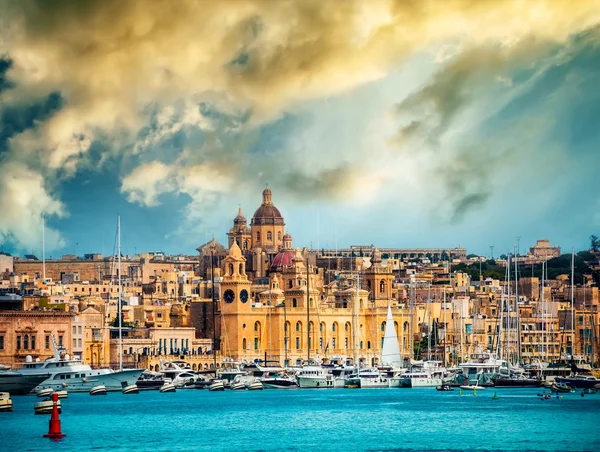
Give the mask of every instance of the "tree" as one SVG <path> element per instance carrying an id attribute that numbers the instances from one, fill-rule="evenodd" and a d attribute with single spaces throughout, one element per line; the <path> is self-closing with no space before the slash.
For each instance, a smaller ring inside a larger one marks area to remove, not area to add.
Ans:
<path id="1" fill-rule="evenodd" d="M 592 234 L 590 237 L 591 250 L 597 253 L 600 247 L 600 240 L 597 236 Z"/>
<path id="2" fill-rule="evenodd" d="M 507 260 L 508 258 L 509 257 L 505 254 L 502 254 L 498 257 L 503 260 Z"/>

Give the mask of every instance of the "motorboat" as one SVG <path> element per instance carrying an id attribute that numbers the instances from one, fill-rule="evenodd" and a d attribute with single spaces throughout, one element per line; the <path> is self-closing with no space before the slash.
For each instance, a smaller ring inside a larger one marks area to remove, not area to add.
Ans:
<path id="1" fill-rule="evenodd" d="M 516 375 L 507 376 L 501 375 L 492 379 L 494 387 L 537 387 L 541 386 L 542 382 L 540 378 L 534 378 L 523 375 L 518 376 Z"/>
<path id="2" fill-rule="evenodd" d="M 573 388 L 585 389 L 589 389 L 593 388 L 600 383 L 600 379 L 598 379 L 590 375 L 589 376 L 583 375 L 575 375 L 570 377 L 559 377 L 555 378 L 555 383 L 564 383 Z"/>
<path id="3" fill-rule="evenodd" d="M 437 386 L 436 389 L 438 391 L 452 391 L 454 390 L 452 386 L 449 384 L 442 384 L 441 386 Z"/>
<path id="4" fill-rule="evenodd" d="M 0 392 L 0 412 L 5 412 L 14 410 L 13 409 L 12 401 L 10 398 L 10 394 L 7 392 Z"/>
<path id="5" fill-rule="evenodd" d="M 158 372 L 154 372 L 144 371 L 135 383 L 139 391 L 155 390 L 159 390 L 166 382 L 171 382 L 171 380 L 164 377 L 162 373 Z"/>
<path id="6" fill-rule="evenodd" d="M 256 377 L 249 375 L 237 375 L 234 379 L 230 384 L 230 388 L 233 390 L 240 390 L 244 389 L 253 390 L 262 390 L 263 386 L 262 382 Z"/>
<path id="7" fill-rule="evenodd" d="M 246 383 L 246 388 L 249 390 L 263 390 L 264 388 L 263 384 L 258 378 L 254 378 L 253 380 Z"/>
<path id="8" fill-rule="evenodd" d="M 345 387 L 374 388 L 385 388 L 389 387 L 389 380 L 387 376 L 381 374 L 379 370 L 375 368 L 370 369 L 360 370 L 355 373 L 348 376 L 345 380 Z"/>
<path id="9" fill-rule="evenodd" d="M 52 413 L 54 402 L 49 398 L 47 398 L 34 404 L 34 414 L 48 414 Z M 58 412 L 61 413 L 61 400 L 56 401 Z"/>
<path id="10" fill-rule="evenodd" d="M 441 386 L 444 382 L 444 375 L 446 370 L 442 365 L 441 361 L 425 361 L 412 364 L 408 371 L 393 378 L 392 381 L 392 385 L 396 387 L 396 379 L 400 379 L 400 387 L 406 388 L 425 387 L 434 387 Z"/>
<path id="11" fill-rule="evenodd" d="M 59 399 L 63 399 L 68 398 L 68 391 L 64 390 L 58 390 L 60 391 L 55 391 L 55 392 L 58 396 Z"/>
<path id="12" fill-rule="evenodd" d="M 554 382 L 550 387 L 550 390 L 555 393 L 568 393 L 574 391 L 569 385 L 563 382 L 564 383 L 558 383 Z"/>
<path id="13" fill-rule="evenodd" d="M 60 350 L 52 337 L 52 343 L 54 350 L 54 356 L 44 361 L 33 361 L 29 355 L 26 361 L 18 372 L 27 376 L 45 376 L 44 380 L 36 386 L 36 391 L 40 389 L 67 390 L 71 392 L 88 392 L 96 386 L 103 385 L 107 391 L 121 391 L 123 382 L 127 385 L 134 384 L 145 369 L 125 369 L 121 371 L 115 371 L 109 368 L 94 369 L 80 360 L 70 359 L 69 355 Z"/>
<path id="14" fill-rule="evenodd" d="M 280 374 L 269 375 L 260 379 L 264 389 L 294 389 L 298 388 L 298 383 L 294 377 L 284 373 L 278 373 Z"/>
<path id="15" fill-rule="evenodd" d="M 497 354 L 492 352 L 479 350 L 480 351 L 470 354 L 465 362 L 459 364 L 459 371 L 454 377 L 453 383 L 456 385 L 471 385 L 475 384 L 483 386 L 493 386 L 492 379 L 499 375 L 501 368 L 508 368 L 509 364 L 505 361 L 498 358 Z"/>
<path id="16" fill-rule="evenodd" d="M 122 393 L 125 394 L 139 394 L 139 390 L 136 384 L 131 385 L 126 386 L 122 389 Z"/>
<path id="17" fill-rule="evenodd" d="M 231 390 L 246 390 L 246 383 L 239 380 L 231 382 L 230 387 Z"/>
<path id="18" fill-rule="evenodd" d="M 284 371 L 284 369 L 278 361 L 263 360 L 257 359 L 252 362 L 248 364 L 242 364 L 240 367 L 241 370 L 250 374 L 256 377 L 264 377 L 270 374 L 275 374 Z"/>
<path id="19" fill-rule="evenodd" d="M 34 375 L 24 375 L 19 372 L 9 370 L 9 366 L 3 366 L 0 370 L 0 392 L 5 392 L 11 395 L 24 395 L 29 393 L 41 383 L 48 378 L 48 374 Z"/>
<path id="20" fill-rule="evenodd" d="M 90 390 L 89 394 L 93 396 L 102 395 L 107 395 L 107 390 L 105 386 L 103 385 L 97 385 Z"/>
<path id="21" fill-rule="evenodd" d="M 208 387 L 209 391 L 213 392 L 216 391 L 222 391 L 225 389 L 225 385 L 223 380 L 217 379 L 212 379 L 211 382 L 210 386 Z"/>
<path id="22" fill-rule="evenodd" d="M 301 368 L 297 371 L 295 376 L 299 387 L 302 388 L 334 388 L 334 377 L 330 369 L 319 366 L 308 366 Z"/>

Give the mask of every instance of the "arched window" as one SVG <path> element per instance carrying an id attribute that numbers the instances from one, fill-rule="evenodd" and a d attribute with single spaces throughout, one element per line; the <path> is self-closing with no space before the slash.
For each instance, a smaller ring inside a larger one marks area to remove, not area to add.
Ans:
<path id="1" fill-rule="evenodd" d="M 267 241 L 271 241 L 272 239 L 272 235 L 271 231 L 268 231 L 267 234 Z"/>
<path id="2" fill-rule="evenodd" d="M 385 291 L 385 282 L 386 281 L 382 280 L 380 282 L 380 293 L 384 293 Z"/>
<path id="3" fill-rule="evenodd" d="M 256 238 L 257 242 L 260 242 L 260 231 L 257 231 L 256 234 Z"/>
<path id="4" fill-rule="evenodd" d="M 332 325 L 332 332 L 335 332 L 336 331 L 336 327 L 337 323 L 335 321 Z"/>
<path id="5" fill-rule="evenodd" d="M 234 271 L 234 269 L 233 264 L 229 264 L 229 271 L 230 275 L 233 275 Z"/>
<path id="6" fill-rule="evenodd" d="M 349 322 L 346 322 L 345 325 L 345 330 L 346 332 L 349 331 L 350 326 Z"/>
<path id="7" fill-rule="evenodd" d="M 320 323 L 320 326 L 319 331 L 322 333 L 324 329 L 324 324 L 322 323 Z"/>
<path id="8" fill-rule="evenodd" d="M 385 322 L 382 322 L 381 327 L 381 331 L 384 332 L 385 330 Z"/>
<path id="9" fill-rule="evenodd" d="M 367 341 L 367 348 L 370 349 L 371 349 L 371 342 L 369 341 Z"/>
<path id="10" fill-rule="evenodd" d="M 247 348 L 247 342 L 246 338 L 243 338 L 242 341 L 242 350 L 244 350 L 244 352 Z"/>
<path id="11" fill-rule="evenodd" d="M 404 322 L 403 327 L 403 331 L 406 332 L 408 327 L 408 322 Z"/>
<path id="12" fill-rule="evenodd" d="M 301 329 L 301 324 L 302 323 L 298 322 L 296 324 L 296 330 L 298 333 Z"/>
<path id="13" fill-rule="evenodd" d="M 293 288 L 293 280 L 289 280 L 288 284 L 288 288 L 291 288 L 289 289 Z"/>
<path id="14" fill-rule="evenodd" d="M 243 274 L 243 265 L 241 262 L 239 265 L 239 273 L 240 275 Z"/>
<path id="15" fill-rule="evenodd" d="M 257 322 L 255 322 L 254 326 L 254 330 L 255 332 L 259 332 L 260 328 L 260 324 L 257 320 Z"/>
<path id="16" fill-rule="evenodd" d="M 281 233 L 279 230 L 278 234 L 277 238 L 279 239 L 277 240 L 281 240 Z"/>

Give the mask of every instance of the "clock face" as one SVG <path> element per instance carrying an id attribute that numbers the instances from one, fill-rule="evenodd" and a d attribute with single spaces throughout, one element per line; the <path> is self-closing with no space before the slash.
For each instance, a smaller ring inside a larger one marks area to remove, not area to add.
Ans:
<path id="1" fill-rule="evenodd" d="M 248 300 L 248 291 L 245 289 L 243 289 L 240 293 L 240 299 L 242 303 L 246 303 Z"/>
<path id="2" fill-rule="evenodd" d="M 230 303 L 231 303 L 234 301 L 235 297 L 235 293 L 230 289 L 229 289 L 224 292 L 224 298 L 225 302 Z"/>

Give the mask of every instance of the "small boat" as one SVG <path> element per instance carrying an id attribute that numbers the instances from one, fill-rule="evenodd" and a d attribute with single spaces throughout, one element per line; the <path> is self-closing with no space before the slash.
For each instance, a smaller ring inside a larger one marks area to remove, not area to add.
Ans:
<path id="1" fill-rule="evenodd" d="M 34 408 L 34 414 L 51 414 L 53 409 L 53 401 L 49 398 L 45 399 L 45 400 L 35 403 Z M 57 404 L 58 412 L 61 413 L 61 403 L 58 399 Z"/>
<path id="2" fill-rule="evenodd" d="M 131 384 L 133 385 L 128 385 L 123 388 L 122 391 L 123 394 L 139 394 L 139 390 L 136 384 Z"/>
<path id="3" fill-rule="evenodd" d="M 159 392 L 163 393 L 172 392 L 176 392 L 176 388 L 174 384 L 172 383 L 165 383 L 164 385 L 160 387 Z"/>
<path id="4" fill-rule="evenodd" d="M 68 398 L 68 391 L 66 390 L 58 390 L 60 391 L 55 391 L 59 398 L 60 399 Z"/>
<path id="5" fill-rule="evenodd" d="M 484 386 L 474 385 L 462 385 L 461 384 L 460 389 L 467 390 L 484 390 L 485 388 Z"/>
<path id="6" fill-rule="evenodd" d="M 225 388 L 224 382 L 221 380 L 212 380 L 212 381 L 209 387 L 208 386 L 209 391 L 223 391 Z"/>
<path id="7" fill-rule="evenodd" d="M 45 389 L 40 389 L 36 391 L 36 396 L 42 398 L 48 397 L 55 391 L 51 388 L 43 388 Z"/>
<path id="8" fill-rule="evenodd" d="M 10 394 L 7 392 L 0 392 L 0 412 L 5 412 L 14 410 L 13 409 L 12 401 L 10 398 Z"/>
<path id="9" fill-rule="evenodd" d="M 94 387 L 90 390 L 89 394 L 93 396 L 100 395 L 107 395 L 107 391 L 105 386 L 103 385 L 99 385 Z"/>
<path id="10" fill-rule="evenodd" d="M 438 386 L 437 385 L 436 390 L 439 391 L 452 391 L 454 390 L 451 385 L 447 384 L 442 384 L 444 385 Z"/>

